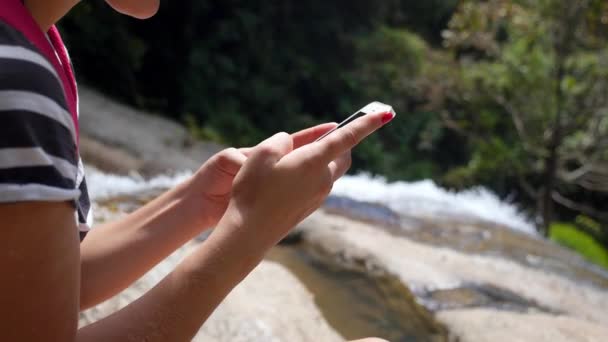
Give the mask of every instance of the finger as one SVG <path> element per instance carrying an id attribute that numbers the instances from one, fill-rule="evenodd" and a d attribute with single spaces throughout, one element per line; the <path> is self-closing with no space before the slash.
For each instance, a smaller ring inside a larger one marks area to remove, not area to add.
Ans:
<path id="1" fill-rule="evenodd" d="M 365 115 L 353 121 L 347 125 L 337 130 L 326 138 L 316 143 L 314 148 L 319 150 L 314 153 L 318 155 L 325 161 L 329 162 L 335 159 L 343 153 L 353 148 L 362 140 L 370 134 L 380 128 L 394 118 L 394 113 L 390 112 L 371 114 Z"/>
<path id="2" fill-rule="evenodd" d="M 260 160 L 267 162 L 276 163 L 284 156 L 293 150 L 293 141 L 290 135 L 284 132 L 276 134 L 265 140 L 252 149 L 249 157 L 254 163 Z"/>
<path id="3" fill-rule="evenodd" d="M 337 126 L 337 123 L 326 123 L 311 127 L 292 134 L 294 145 L 294 150 L 302 146 L 310 143 L 316 140 L 316 139 Z"/>
<path id="4" fill-rule="evenodd" d="M 245 156 L 248 157 L 250 156 L 253 149 L 254 148 L 248 147 L 243 147 L 245 148 L 240 148 L 238 149 L 240 153 L 241 153 Z"/>
<path id="5" fill-rule="evenodd" d="M 238 150 L 234 148 L 229 148 L 222 151 L 215 156 L 216 160 L 213 164 L 218 170 L 222 172 L 233 176 L 237 174 L 240 169 L 247 159 L 245 155 Z"/>
<path id="6" fill-rule="evenodd" d="M 341 177 L 347 172 L 350 167 L 352 162 L 350 150 L 341 155 L 336 159 L 328 164 L 328 167 L 330 171 L 333 182 L 334 182 Z"/>
<path id="7" fill-rule="evenodd" d="M 293 149 L 296 149 L 302 146 L 310 143 L 314 141 L 319 137 L 337 126 L 337 123 L 324 123 L 292 134 L 291 136 L 293 140 Z M 237 149 L 248 158 L 252 154 L 253 148 L 251 147 L 245 147 Z"/>

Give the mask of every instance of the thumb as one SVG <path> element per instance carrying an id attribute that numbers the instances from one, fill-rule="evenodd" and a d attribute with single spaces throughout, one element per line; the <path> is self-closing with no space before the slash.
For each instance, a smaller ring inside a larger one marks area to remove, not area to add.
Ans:
<path id="1" fill-rule="evenodd" d="M 228 148 L 213 156 L 210 165 L 220 171 L 226 174 L 234 176 L 240 169 L 247 159 L 247 157 L 236 148 Z"/>
<path id="2" fill-rule="evenodd" d="M 250 159 L 253 164 L 259 161 L 268 162 L 275 164 L 284 156 L 293 150 L 293 138 L 288 134 L 284 132 L 280 132 L 270 137 L 251 149 L 251 155 Z"/>

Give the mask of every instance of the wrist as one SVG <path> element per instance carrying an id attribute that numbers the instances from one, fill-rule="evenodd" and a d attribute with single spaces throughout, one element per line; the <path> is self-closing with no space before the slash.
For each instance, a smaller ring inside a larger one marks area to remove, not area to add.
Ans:
<path id="1" fill-rule="evenodd" d="M 236 206 L 231 202 L 225 214 L 218 224 L 214 232 L 216 239 L 225 240 L 239 245 L 244 254 L 254 257 L 258 256 L 262 259 L 268 249 L 275 245 L 274 239 L 268 234 L 268 230 L 264 223 L 252 217 L 241 210 L 236 209 Z"/>
<path id="2" fill-rule="evenodd" d="M 238 216 L 225 215 L 217 225 L 212 234 L 202 243 L 185 264 L 185 268 L 190 275 L 192 281 L 197 282 L 202 280 L 203 284 L 217 281 L 221 283 L 236 283 L 240 281 L 260 263 L 266 253 L 268 247 L 258 239 L 248 234 L 248 230 Z M 216 277 L 210 281 L 207 276 Z M 222 277 L 217 278 L 220 273 Z"/>
<path id="3" fill-rule="evenodd" d="M 174 190 L 179 207 L 178 213 L 187 224 L 193 227 L 200 232 L 208 229 L 212 227 L 217 223 L 217 219 L 213 217 L 210 212 L 211 205 L 210 200 L 200 193 L 200 189 L 196 184 L 194 176 L 176 186 Z"/>

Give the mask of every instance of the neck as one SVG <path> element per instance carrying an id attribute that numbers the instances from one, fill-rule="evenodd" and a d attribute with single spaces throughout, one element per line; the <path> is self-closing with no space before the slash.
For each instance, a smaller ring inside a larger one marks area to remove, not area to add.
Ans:
<path id="1" fill-rule="evenodd" d="M 24 0 L 24 4 L 40 27 L 43 32 L 47 32 L 50 28 L 54 24 L 67 14 L 69 10 L 77 4 L 79 0 Z"/>

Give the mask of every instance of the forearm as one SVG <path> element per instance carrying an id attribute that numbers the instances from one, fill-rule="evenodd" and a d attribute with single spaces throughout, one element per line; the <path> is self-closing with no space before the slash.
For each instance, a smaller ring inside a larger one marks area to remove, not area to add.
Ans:
<path id="1" fill-rule="evenodd" d="M 80 301 L 82 309 L 92 306 L 110 297 L 125 288 L 179 247 L 209 226 L 205 220 L 204 210 L 188 195 L 188 183 L 184 183 L 165 193 L 138 210 L 122 219 L 95 227 L 87 236 L 81 244 L 81 296 Z"/>
<path id="2" fill-rule="evenodd" d="M 221 226 L 195 252 L 188 257 L 170 274 L 155 287 L 139 299 L 111 316 L 83 328 L 79 332 L 79 340 L 84 341 L 98 340 L 103 341 L 123 340 L 127 339 L 137 341 L 189 341 L 223 299 L 261 260 L 269 244 L 261 243 L 235 227 Z"/>

